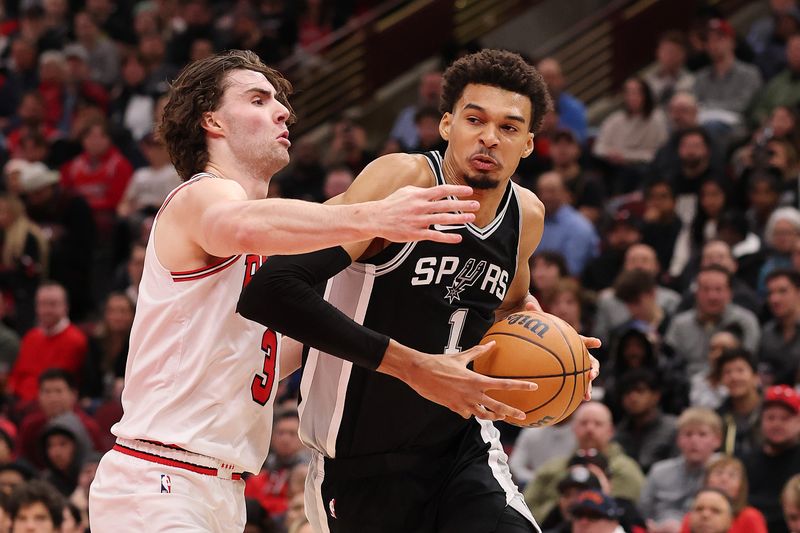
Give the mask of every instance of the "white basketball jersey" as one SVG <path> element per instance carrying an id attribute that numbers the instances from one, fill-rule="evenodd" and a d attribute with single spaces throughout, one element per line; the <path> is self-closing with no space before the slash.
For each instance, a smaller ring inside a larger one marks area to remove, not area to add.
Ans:
<path id="1" fill-rule="evenodd" d="M 249 472 L 259 472 L 269 451 L 275 390 L 277 386 L 279 335 L 259 324 L 248 320 L 236 313 L 236 306 L 242 289 L 261 265 L 264 258 L 256 255 L 236 255 L 195 271 L 171 272 L 158 261 L 154 245 L 158 214 L 150 234 L 131 337 L 122 400 L 125 415 L 111 430 L 117 437 L 152 441 L 177 446 L 189 451 L 215 458 Z M 162 209 L 184 188 L 201 179 L 214 177 L 203 172 L 175 189 L 167 198 Z"/>

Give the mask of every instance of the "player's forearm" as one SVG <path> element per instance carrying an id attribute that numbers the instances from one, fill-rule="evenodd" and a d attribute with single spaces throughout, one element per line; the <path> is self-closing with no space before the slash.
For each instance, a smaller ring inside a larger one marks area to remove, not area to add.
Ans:
<path id="1" fill-rule="evenodd" d="M 228 203 L 213 208 L 203 218 L 205 248 L 207 252 L 221 257 L 245 253 L 252 253 L 266 256 L 299 254 L 372 238 L 376 234 L 373 223 L 378 207 L 375 202 L 350 205 L 325 205 L 286 199 L 266 199 L 264 200 Z"/>

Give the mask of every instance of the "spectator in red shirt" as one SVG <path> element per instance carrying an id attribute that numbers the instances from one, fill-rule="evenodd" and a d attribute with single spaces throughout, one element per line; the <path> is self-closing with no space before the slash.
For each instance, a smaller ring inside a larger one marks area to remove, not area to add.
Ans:
<path id="1" fill-rule="evenodd" d="M 38 442 L 48 422 L 66 413 L 73 413 L 80 421 L 91 439 L 92 449 L 106 451 L 110 437 L 104 440 L 104 436 L 97 423 L 79 407 L 77 402 L 78 396 L 73 375 L 60 369 L 48 369 L 39 377 L 38 402 L 34 410 L 23 418 L 19 428 L 18 449 L 20 456 L 38 467 L 44 466 L 42 452 Z"/>
<path id="2" fill-rule="evenodd" d="M 8 380 L 8 390 L 22 402 L 31 402 L 37 397 L 37 381 L 41 373 L 50 368 L 62 368 L 76 377 L 83 364 L 87 350 L 87 337 L 69 320 L 67 296 L 63 286 L 54 282 L 41 283 L 36 293 L 35 302 L 35 311 L 38 325 L 26 333 L 21 342 L 19 354 Z"/>
<path id="3" fill-rule="evenodd" d="M 94 119 L 87 122 L 80 136 L 83 152 L 62 167 L 62 184 L 65 190 L 74 192 L 84 197 L 92 209 L 96 225 L 101 236 L 110 234 L 116 215 L 116 211 L 133 173 L 132 165 L 113 144 L 107 121 L 100 119 Z"/>

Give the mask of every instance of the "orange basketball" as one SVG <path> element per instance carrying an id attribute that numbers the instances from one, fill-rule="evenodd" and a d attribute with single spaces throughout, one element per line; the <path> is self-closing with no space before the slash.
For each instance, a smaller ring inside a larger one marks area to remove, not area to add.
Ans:
<path id="1" fill-rule="evenodd" d="M 546 313 L 527 311 L 513 314 L 493 325 L 482 339 L 481 344 L 494 340 L 497 346 L 493 352 L 474 361 L 474 371 L 491 377 L 520 379 L 538 383 L 538 391 L 510 391 L 491 390 L 486 393 L 497 400 L 521 410 L 527 414 L 526 420 L 506 420 L 516 425 L 527 427 L 539 427 L 555 424 L 570 415 L 580 404 L 589 383 L 591 366 L 589 355 L 578 333 L 562 319 Z"/>

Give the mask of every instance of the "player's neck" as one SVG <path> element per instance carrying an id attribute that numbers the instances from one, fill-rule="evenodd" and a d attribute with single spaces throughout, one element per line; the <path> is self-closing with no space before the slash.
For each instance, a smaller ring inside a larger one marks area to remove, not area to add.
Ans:
<path id="1" fill-rule="evenodd" d="M 270 177 L 265 178 L 245 165 L 238 164 L 234 162 L 209 161 L 204 170 L 221 178 L 236 181 L 245 190 L 248 199 L 252 200 L 257 199 L 265 199 L 267 195 Z"/>

